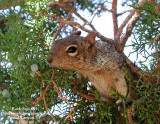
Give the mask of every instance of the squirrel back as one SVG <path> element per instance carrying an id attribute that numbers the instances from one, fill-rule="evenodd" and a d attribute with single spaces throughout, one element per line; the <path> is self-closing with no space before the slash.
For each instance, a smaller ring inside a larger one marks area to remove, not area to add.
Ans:
<path id="1" fill-rule="evenodd" d="M 122 54 L 118 53 L 113 44 L 107 42 L 99 41 L 95 41 L 96 36 L 95 32 L 90 32 L 87 37 L 80 37 L 81 32 L 77 31 L 72 34 L 68 37 L 53 42 L 52 46 L 49 52 L 50 58 L 47 59 L 48 63 L 52 66 L 59 68 L 66 69 L 73 69 L 77 71 L 83 75 L 84 77 L 88 77 L 94 87 L 98 90 L 100 95 L 103 100 L 107 101 L 111 98 L 115 98 L 111 95 L 114 93 L 112 89 L 112 88 L 118 91 L 121 95 L 126 96 L 128 92 L 127 84 L 126 83 L 125 79 L 126 75 L 125 70 L 127 67 Z M 134 98 L 133 92 L 131 88 L 129 92 L 128 97 L 130 97 Z"/>

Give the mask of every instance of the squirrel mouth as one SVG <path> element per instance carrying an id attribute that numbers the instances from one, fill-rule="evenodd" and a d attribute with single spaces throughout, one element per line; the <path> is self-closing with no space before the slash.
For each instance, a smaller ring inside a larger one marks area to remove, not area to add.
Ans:
<path id="1" fill-rule="evenodd" d="M 50 56 L 48 59 L 47 57 L 47 62 L 50 63 L 52 62 L 52 58 Z"/>

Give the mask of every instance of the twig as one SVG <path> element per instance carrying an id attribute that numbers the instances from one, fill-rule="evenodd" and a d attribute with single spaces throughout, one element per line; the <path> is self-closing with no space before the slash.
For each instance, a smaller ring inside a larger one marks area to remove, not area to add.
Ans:
<path id="1" fill-rule="evenodd" d="M 139 68 L 134 65 L 128 58 L 129 57 L 126 57 L 123 53 L 123 55 L 128 66 L 131 71 L 132 72 L 138 76 L 140 79 L 141 77 L 144 82 L 149 82 L 153 81 L 153 83 L 155 79 L 154 78 L 150 78 L 150 74 L 143 71 Z"/>
<path id="2" fill-rule="evenodd" d="M 110 10 L 104 7 L 102 7 L 103 12 L 104 11 L 107 11 L 113 13 L 115 12 L 111 9 L 112 10 Z"/>
<path id="3" fill-rule="evenodd" d="M 55 118 L 50 111 L 47 106 L 47 103 L 45 97 L 45 93 L 42 98 L 44 102 L 45 106 L 45 108 L 49 113 L 52 119 L 52 121 L 57 122 Z"/>
<path id="4" fill-rule="evenodd" d="M 95 96 L 88 95 L 74 89 L 73 93 L 74 92 L 75 94 L 75 92 L 79 94 L 81 96 L 87 99 L 92 101 L 97 99 L 95 97 Z M 92 95 L 94 95 L 93 93 Z"/>
<path id="5" fill-rule="evenodd" d="M 89 25 L 92 29 L 93 31 L 97 31 L 96 30 L 92 24 L 90 23 L 84 18 L 75 11 L 74 10 L 74 14 L 78 17 L 83 21 L 84 21 L 84 25 L 82 26 Z"/>
<path id="6" fill-rule="evenodd" d="M 158 66 L 160 66 L 159 53 L 157 45 L 157 43 L 160 38 L 160 32 L 153 40 L 156 52 L 156 56 L 158 64 Z M 159 71 L 157 78 L 157 84 L 159 82 L 160 74 L 160 73 Z"/>
<path id="7" fill-rule="evenodd" d="M 44 16 L 52 19 L 55 21 L 58 21 L 63 23 L 66 24 L 73 26 L 76 26 L 81 29 L 87 32 L 89 32 L 91 31 L 87 29 L 82 26 L 78 23 L 71 21 L 64 20 L 56 17 L 54 16 L 49 15 L 42 13 L 40 13 Z"/>
<path id="8" fill-rule="evenodd" d="M 151 76 L 159 69 L 160 69 L 160 67 L 158 66 L 150 73 L 150 77 Z"/>
<path id="9" fill-rule="evenodd" d="M 122 15 L 126 13 L 127 12 L 132 12 L 134 10 L 132 9 L 128 10 L 126 10 L 120 13 L 116 14 L 117 17 Z"/>
<path id="10" fill-rule="evenodd" d="M 66 118 L 66 119 L 70 118 L 68 119 L 72 119 L 72 117 L 75 113 L 75 112 L 71 106 L 67 98 L 62 96 L 62 89 L 56 85 L 57 84 L 53 81 L 55 74 L 54 68 L 53 67 L 52 78 L 51 76 L 52 82 L 50 83 L 53 83 L 54 87 L 53 87 L 55 91 L 56 91 L 58 95 L 61 99 L 62 100 L 68 103 L 70 110 L 71 108 L 70 115 L 69 113 L 67 117 Z"/>
<path id="11" fill-rule="evenodd" d="M 98 9 L 93 12 L 91 19 L 89 23 L 90 24 L 91 24 L 94 18 L 98 12 L 98 11 L 102 10 L 102 7 L 99 7 Z"/>
<path id="12" fill-rule="evenodd" d="M 55 35 L 54 36 L 53 41 L 55 41 L 55 40 L 60 32 L 61 32 L 62 26 L 63 28 L 64 23 L 61 23 Z M 68 20 L 71 15 L 72 12 L 74 12 L 76 5 L 77 0 L 75 0 L 74 3 L 72 10 L 70 11 L 69 12 L 67 17 L 66 20 Z"/>
<path id="13" fill-rule="evenodd" d="M 13 119 L 17 119 L 18 120 L 23 124 L 28 124 L 22 117 L 22 115 L 20 116 L 17 114 L 9 111 L 8 114 L 9 115 L 13 117 Z"/>
<path id="14" fill-rule="evenodd" d="M 63 101 L 67 102 L 69 106 L 70 110 L 71 108 L 70 114 L 68 114 L 68 117 L 67 115 L 66 119 L 70 118 L 68 119 L 72 119 L 72 117 L 75 113 L 74 109 L 72 108 L 67 98 L 62 96 L 62 90 L 59 86 L 58 88 L 56 84 L 53 80 L 52 82 L 54 86 L 54 90 L 58 93 L 58 95 L 61 99 Z"/>
<path id="15" fill-rule="evenodd" d="M 79 91 L 75 89 L 75 87 L 78 81 L 79 83 L 81 80 L 82 79 L 79 79 L 77 80 L 70 81 L 72 84 L 73 89 L 72 87 L 73 93 L 77 93 L 81 96 L 87 99 L 92 101 L 96 99 L 95 94 L 93 93 L 89 94 L 91 95 L 87 94 L 85 94 L 84 95 L 83 90 Z"/>
<path id="16" fill-rule="evenodd" d="M 160 64 L 159 55 L 159 53 L 157 45 L 158 39 L 160 39 L 160 32 L 153 40 L 153 41 L 155 48 L 156 52 L 156 56 L 158 64 Z"/>
<path id="17" fill-rule="evenodd" d="M 46 103 L 45 100 L 45 96 L 46 92 L 49 88 L 52 82 L 50 82 L 47 86 L 45 90 L 44 91 L 40 93 L 40 97 L 36 100 L 34 107 L 35 109 L 41 99 L 42 100 L 44 101 L 45 107 L 46 108 L 47 106 L 45 103 Z M 53 116 L 51 112 L 47 109 L 46 110 L 49 112 L 51 117 L 54 122 L 57 122 L 55 118 Z M 34 118 L 35 110 L 34 108 L 32 115 L 32 119 L 33 118 L 31 122 L 29 123 L 33 123 L 34 122 Z"/>
<path id="18" fill-rule="evenodd" d="M 132 107 L 129 107 L 128 110 L 127 115 L 128 121 L 131 123 L 129 124 L 133 124 L 132 114 L 133 112 L 132 111 Z"/>

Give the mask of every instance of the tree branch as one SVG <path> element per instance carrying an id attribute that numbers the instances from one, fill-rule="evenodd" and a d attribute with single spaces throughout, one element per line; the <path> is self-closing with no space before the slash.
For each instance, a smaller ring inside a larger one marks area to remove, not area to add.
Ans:
<path id="1" fill-rule="evenodd" d="M 133 17 L 131 21 L 128 25 L 127 28 L 120 41 L 120 45 L 121 49 L 120 47 L 121 51 L 123 51 L 125 44 L 129 37 L 132 33 L 132 31 L 136 23 L 139 19 L 139 17 L 140 15 L 136 12 Z"/>
<path id="2" fill-rule="evenodd" d="M 120 13 L 116 14 L 117 17 L 122 15 L 126 13 L 127 12 L 132 12 L 134 10 L 132 9 L 128 10 L 126 10 Z"/>
<path id="3" fill-rule="evenodd" d="M 90 23 L 84 18 L 75 11 L 74 10 L 74 14 L 78 17 L 83 21 L 84 21 L 84 25 L 82 26 L 87 25 L 89 25 L 92 29 L 93 31 L 97 31 L 96 30 L 92 24 Z"/>
<path id="4" fill-rule="evenodd" d="M 29 124 L 21 117 L 24 115 L 20 115 L 20 116 L 16 113 L 10 112 L 9 110 L 8 115 L 12 116 L 13 119 L 17 119 L 18 120 L 23 124 Z"/>
<path id="5" fill-rule="evenodd" d="M 62 28 L 64 24 L 65 23 L 61 23 L 55 35 L 54 34 L 53 42 L 57 37 L 59 33 L 60 33 Z M 72 12 L 74 12 L 76 5 L 77 0 L 75 0 L 74 3 L 73 8 L 72 8 L 70 12 L 69 10 L 69 12 L 66 19 L 67 21 L 70 17 Z"/>
<path id="6" fill-rule="evenodd" d="M 140 11 L 136 9 L 133 9 L 132 11 L 123 22 L 119 28 L 116 36 L 116 41 L 119 41 L 120 45 L 119 44 L 120 48 L 119 47 L 120 51 L 121 52 L 122 52 L 124 48 L 126 42 L 128 38 L 131 34 L 134 27 L 136 23 L 139 19 L 140 15 Z M 132 18 L 132 19 L 128 25 L 126 30 L 121 39 L 120 38 L 123 28 L 125 27 L 127 23 L 131 18 Z M 139 0 L 137 7 L 137 8 L 142 6 L 145 4 L 143 3 L 147 1 L 143 0 Z M 148 2 L 154 1 L 155 3 L 155 0 L 148 0 Z M 155 10 L 158 10 L 157 13 L 160 11 L 157 9 Z M 158 5 L 157 2 L 156 5 Z"/>
<path id="7" fill-rule="evenodd" d="M 136 23 L 139 19 L 140 15 L 140 11 L 136 9 L 134 9 L 127 17 L 123 22 L 118 30 L 116 37 L 116 40 L 119 41 L 120 46 L 119 50 L 120 48 L 120 52 L 122 52 L 124 48 L 126 42 L 131 34 L 134 27 Z M 126 30 L 121 39 L 120 38 L 123 28 L 125 27 L 127 23 L 131 18 L 132 16 L 132 19 L 128 25 Z M 137 8 L 144 5 L 145 0 L 139 0 L 137 7 Z"/>
<path id="8" fill-rule="evenodd" d="M 49 18 L 53 19 L 54 21 L 58 21 L 65 24 L 69 25 L 73 27 L 77 27 L 83 30 L 84 31 L 89 32 L 92 30 L 87 29 L 78 23 L 77 22 L 69 21 L 55 17 L 55 16 L 45 14 L 43 11 L 44 10 L 41 10 L 41 14 L 46 17 Z M 97 36 L 98 37 L 104 41 L 105 43 L 105 41 L 113 44 L 115 43 L 114 40 L 107 38 L 102 35 L 98 32 L 97 31 L 95 32 Z"/>
<path id="9" fill-rule="evenodd" d="M 156 52 L 156 55 L 158 66 L 160 66 L 159 53 L 157 45 L 158 39 L 160 39 L 160 32 L 153 40 Z M 159 82 L 160 74 L 160 72 L 158 72 L 157 80 L 157 84 Z"/>
<path id="10" fill-rule="evenodd" d="M 113 11 L 112 15 L 113 19 L 114 33 L 114 38 L 115 40 L 116 36 L 118 29 L 117 16 L 116 17 L 117 11 L 117 0 L 113 0 L 112 5 L 112 11 Z"/>
<path id="11" fill-rule="evenodd" d="M 117 33 L 116 36 L 116 40 L 120 40 L 120 36 L 124 27 L 125 27 L 127 23 L 135 13 L 136 11 L 137 10 L 133 10 L 126 18 L 123 22 L 119 28 Z"/>
<path id="12" fill-rule="evenodd" d="M 89 23 L 90 24 L 91 24 L 95 16 L 98 12 L 98 11 L 102 10 L 102 7 L 100 7 L 95 11 L 93 13 L 91 19 Z"/>

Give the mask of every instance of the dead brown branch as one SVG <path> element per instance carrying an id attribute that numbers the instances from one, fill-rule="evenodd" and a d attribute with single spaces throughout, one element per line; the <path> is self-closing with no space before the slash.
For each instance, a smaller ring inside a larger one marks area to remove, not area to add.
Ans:
<path id="1" fill-rule="evenodd" d="M 73 119 L 73 117 L 71 116 L 75 115 L 75 111 L 74 110 L 71 106 L 67 98 L 62 96 L 62 89 L 56 85 L 56 84 L 53 80 L 52 83 L 54 86 L 55 87 L 53 87 L 55 91 L 56 91 L 58 95 L 61 99 L 63 101 L 67 102 L 71 111 L 70 111 L 69 115 L 68 113 L 66 119 Z M 53 75 L 55 73 L 53 69 Z M 52 80 L 54 78 L 54 76 L 52 76 Z"/>
<path id="2" fill-rule="evenodd" d="M 104 7 L 102 7 L 103 12 L 104 11 L 107 11 L 113 13 L 115 12 L 111 9 L 111 10 Z"/>
<path id="3" fill-rule="evenodd" d="M 160 67 L 158 66 L 150 73 L 150 77 L 151 76 L 159 69 L 160 69 Z"/>
<path id="4" fill-rule="evenodd" d="M 133 9 L 132 11 L 123 22 L 119 28 L 115 39 L 118 41 L 119 41 L 120 45 L 119 44 L 120 50 L 120 52 L 122 52 L 124 48 L 125 44 L 132 32 L 133 28 L 138 20 L 139 20 L 140 15 L 140 11 L 137 9 Z M 137 7 L 137 8 L 143 6 L 144 4 L 145 1 L 146 3 L 146 0 L 139 0 Z M 122 33 L 122 31 L 128 22 L 129 23 L 127 27 L 125 32 L 124 33 L 120 39 L 120 37 Z M 129 21 L 132 17 L 132 20 L 130 22 Z M 147 1 L 150 2 L 150 0 Z"/>
<path id="5" fill-rule="evenodd" d="M 92 23 L 94 18 L 99 11 L 102 10 L 102 7 L 99 7 L 98 9 L 93 12 L 91 19 L 89 23 L 90 25 Z"/>
<path id="6" fill-rule="evenodd" d="M 154 47 L 155 45 L 156 55 L 158 66 L 160 66 L 159 52 L 157 45 L 157 43 L 160 38 L 160 33 L 153 39 Z M 159 82 L 160 74 L 160 72 L 158 72 L 157 80 L 157 84 Z"/>
<path id="7" fill-rule="evenodd" d="M 54 34 L 53 42 L 57 37 L 59 33 L 60 33 L 62 28 L 64 24 L 65 23 L 61 23 L 55 35 Z M 72 12 L 74 12 L 76 5 L 77 0 L 75 0 L 74 3 L 74 5 L 72 9 L 71 8 L 71 12 L 70 10 L 69 12 L 66 19 L 67 21 L 70 17 Z"/>
<path id="8" fill-rule="evenodd" d="M 57 84 L 53 81 L 52 82 L 54 86 L 54 89 L 58 94 L 61 99 L 62 100 L 68 103 L 69 107 L 71 110 L 69 114 L 67 115 L 66 119 L 72 119 L 72 117 L 75 113 L 74 109 L 72 108 L 67 98 L 62 96 L 62 89 L 56 85 Z M 52 77 L 50 78 L 53 80 L 55 75 L 55 72 L 53 67 Z"/>
<path id="9" fill-rule="evenodd" d="M 129 14 L 131 15 L 128 15 L 128 16 L 124 21 L 120 27 L 117 34 L 116 39 L 117 40 L 119 40 L 120 46 L 121 47 L 120 50 L 123 51 L 125 44 L 131 34 L 134 27 L 136 23 L 139 19 L 140 15 L 140 11 L 135 9 Z M 123 29 L 127 23 L 130 19 L 131 19 L 131 20 L 126 29 L 126 30 L 122 36 L 121 40 L 120 37 L 121 34 Z M 143 6 L 143 5 L 145 1 L 146 0 L 142 0 L 138 2 L 137 9 L 139 6 Z M 131 18 L 132 16 L 132 20 Z"/>
<path id="10" fill-rule="evenodd" d="M 85 28 L 79 24 L 73 21 L 69 21 L 61 19 L 57 17 L 45 14 L 42 12 L 41 13 L 42 15 L 48 18 L 50 18 L 54 20 L 54 21 L 58 21 L 62 23 L 70 25 L 74 27 L 74 26 L 79 28 L 87 32 L 89 32 L 91 31 Z"/>
<path id="11" fill-rule="evenodd" d="M 88 21 L 75 11 L 74 10 L 74 14 L 78 17 L 84 22 L 83 26 L 88 25 L 92 28 L 93 31 L 97 31 L 96 30 L 92 24 L 88 22 Z"/>
<path id="12" fill-rule="evenodd" d="M 128 66 L 128 67 L 131 71 L 132 72 L 135 74 L 145 82 L 152 83 L 150 82 L 155 82 L 155 79 L 153 78 L 151 78 L 150 74 L 146 72 L 145 72 L 139 68 L 134 65 L 129 59 L 127 59 L 129 58 L 124 55 L 125 60 Z"/>
<path id="13" fill-rule="evenodd" d="M 128 10 L 126 10 L 120 13 L 116 14 L 117 17 L 122 15 L 126 13 L 127 12 L 132 12 L 134 10 L 132 9 Z"/>
<path id="14" fill-rule="evenodd" d="M 14 119 L 20 120 L 19 121 L 23 124 L 29 124 L 21 117 L 24 115 L 20 115 L 20 116 L 17 114 L 9 111 L 8 114 L 9 115 Z"/>
<path id="15" fill-rule="evenodd" d="M 125 46 L 125 44 L 129 37 L 132 33 L 132 31 L 137 21 L 139 20 L 139 15 L 140 17 L 139 13 L 136 12 L 133 17 L 129 24 L 128 24 L 127 28 L 122 37 L 119 43 L 120 43 L 120 47 L 121 47 L 120 49 L 122 52 Z"/>
<path id="16" fill-rule="evenodd" d="M 155 47 L 157 60 L 158 64 L 160 64 L 159 55 L 158 46 L 157 48 L 157 43 L 160 38 L 160 32 L 153 40 L 153 42 Z"/>
<path id="17" fill-rule="evenodd" d="M 46 89 L 44 89 L 46 90 L 41 93 L 43 94 L 40 94 L 40 97 L 42 97 L 43 100 L 45 105 L 45 108 L 49 113 L 52 119 L 52 121 L 57 122 L 55 118 L 50 111 L 47 106 L 47 103 L 45 97 L 46 92 L 50 86 L 51 85 L 47 85 Z M 41 95 L 42 95 L 43 96 L 41 96 Z"/>
<path id="18" fill-rule="evenodd" d="M 45 95 L 52 83 L 54 85 L 53 89 L 54 87 L 54 89 L 57 93 L 61 99 L 63 101 L 67 102 L 69 106 L 69 107 L 71 110 L 69 114 L 68 113 L 66 119 L 70 119 L 74 118 L 72 117 L 75 113 L 74 109 L 72 108 L 69 102 L 66 97 L 63 97 L 62 94 L 62 89 L 56 85 L 57 84 L 53 81 L 55 74 L 54 69 L 53 67 L 53 72 L 51 77 L 52 81 L 49 83 L 44 91 L 40 93 L 40 97 L 37 99 L 36 100 L 36 101 L 30 103 L 34 103 L 35 104 L 34 107 L 35 109 L 38 104 L 40 100 L 43 100 L 45 107 L 45 108 L 48 112 L 50 115 L 52 119 L 52 121 L 57 123 L 56 119 L 55 118 L 52 114 L 48 108 L 46 100 Z M 34 121 L 35 110 L 34 108 L 32 115 L 33 113 L 32 118 L 33 118 L 31 122 L 29 123 L 33 123 Z"/>
<path id="19" fill-rule="evenodd" d="M 77 27 L 83 30 L 84 31 L 89 32 L 92 31 L 84 27 L 78 23 L 73 21 L 69 21 L 62 19 L 59 18 L 54 16 L 45 14 L 43 11 L 44 10 L 41 10 L 41 14 L 46 17 L 49 18 L 53 19 L 54 21 L 58 21 L 65 24 L 69 25 L 73 27 Z M 98 37 L 104 41 L 105 43 L 105 41 L 110 43 L 114 43 L 114 40 L 107 38 L 100 34 L 101 33 L 96 32 L 97 37 Z"/>
<path id="20" fill-rule="evenodd" d="M 112 14 L 113 20 L 114 34 L 114 38 L 115 40 L 116 36 L 118 29 L 117 16 L 116 17 L 117 11 L 117 0 L 113 0 L 112 5 L 112 9 L 113 13 Z"/>
<path id="21" fill-rule="evenodd" d="M 72 83 L 72 87 L 73 93 L 77 93 L 81 96 L 87 99 L 92 101 L 96 99 L 95 94 L 94 93 L 88 94 L 84 94 L 82 89 L 81 91 L 76 90 L 75 86 L 76 86 L 78 82 L 81 82 L 81 79 L 76 80 L 70 81 Z"/>
<path id="22" fill-rule="evenodd" d="M 75 92 L 79 94 L 81 96 L 87 99 L 92 101 L 95 100 L 97 99 L 95 98 L 97 97 L 86 94 L 82 93 L 83 91 L 82 92 L 75 90 L 72 92 L 76 93 Z"/>
<path id="23" fill-rule="evenodd" d="M 37 108 L 36 107 L 41 99 L 42 101 L 43 99 L 45 106 L 46 110 L 48 111 L 51 117 L 53 122 L 57 122 L 55 118 L 49 110 L 47 106 L 46 100 L 45 99 L 45 95 L 51 84 L 51 81 L 47 86 L 45 90 L 44 91 L 40 93 L 40 97 L 34 102 L 34 105 L 35 103 L 34 108 Z M 33 123 L 34 122 L 34 118 L 35 112 L 36 109 L 35 109 L 34 109 L 32 114 L 32 118 L 33 118 L 31 122 L 29 123 Z"/>

